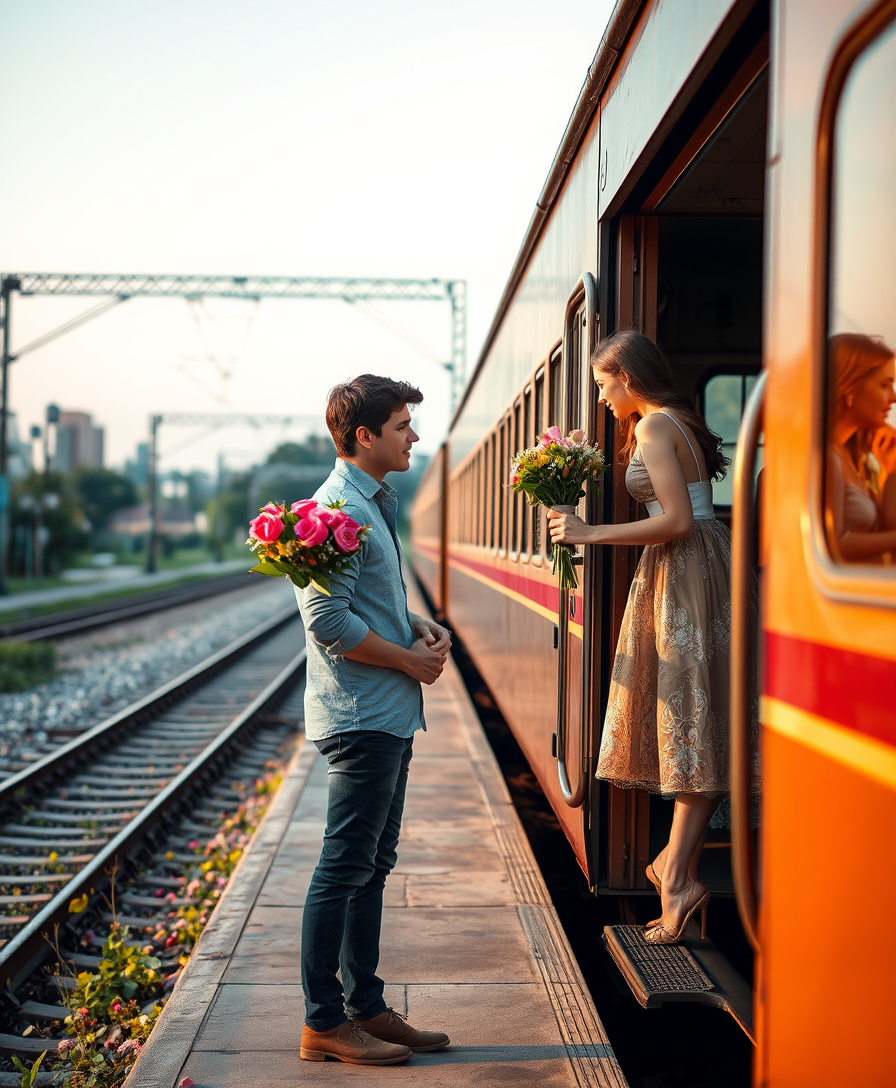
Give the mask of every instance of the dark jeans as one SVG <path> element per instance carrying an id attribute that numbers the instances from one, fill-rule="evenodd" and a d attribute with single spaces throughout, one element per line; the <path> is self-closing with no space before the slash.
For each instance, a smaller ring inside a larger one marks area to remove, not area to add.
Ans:
<path id="1" fill-rule="evenodd" d="M 350 1018 L 364 1020 L 384 1012 L 383 981 L 377 976 L 384 882 L 395 863 L 413 740 L 377 731 L 346 732 L 314 743 L 329 763 L 327 824 L 320 859 L 311 881 L 304 908 L 301 961 L 307 1025 L 321 1032 L 336 1027 Z M 341 984 L 336 971 L 341 970 Z"/>

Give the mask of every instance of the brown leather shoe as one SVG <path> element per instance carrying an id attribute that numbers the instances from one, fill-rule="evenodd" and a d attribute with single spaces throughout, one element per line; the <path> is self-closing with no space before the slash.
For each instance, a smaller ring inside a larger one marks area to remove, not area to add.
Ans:
<path id="1" fill-rule="evenodd" d="M 439 1032 L 417 1030 L 407 1023 L 402 1015 L 389 1008 L 378 1016 L 362 1021 L 354 1021 L 357 1027 L 385 1042 L 403 1045 L 416 1052 L 434 1051 L 446 1047 L 451 1040 L 445 1033 Z"/>
<path id="2" fill-rule="evenodd" d="M 303 1026 L 300 1048 L 300 1057 L 305 1060 L 323 1061 L 328 1057 L 351 1064 L 366 1065 L 384 1065 L 395 1064 L 405 1061 L 412 1056 L 412 1050 L 407 1045 L 398 1045 L 376 1038 L 352 1022 L 347 1022 L 333 1029 L 321 1032 L 314 1031 L 307 1025 Z"/>

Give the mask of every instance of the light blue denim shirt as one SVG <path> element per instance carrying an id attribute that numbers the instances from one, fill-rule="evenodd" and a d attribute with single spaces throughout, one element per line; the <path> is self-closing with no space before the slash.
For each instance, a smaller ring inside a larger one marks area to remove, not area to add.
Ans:
<path id="1" fill-rule="evenodd" d="M 353 464 L 338 458 L 334 469 L 314 497 L 320 503 L 344 502 L 343 510 L 359 524 L 372 526 L 347 572 L 330 577 L 330 597 L 312 585 L 295 591 L 307 635 L 307 657 L 305 703 L 305 732 L 309 740 L 320 740 L 340 732 L 376 730 L 408 738 L 419 728 L 424 728 L 422 686 L 404 672 L 354 661 L 342 656 L 360 644 L 370 629 L 388 641 L 409 648 L 415 640 L 408 611 L 406 587 L 402 575 L 402 555 L 396 527 L 397 495 L 387 483 L 382 484 Z"/>

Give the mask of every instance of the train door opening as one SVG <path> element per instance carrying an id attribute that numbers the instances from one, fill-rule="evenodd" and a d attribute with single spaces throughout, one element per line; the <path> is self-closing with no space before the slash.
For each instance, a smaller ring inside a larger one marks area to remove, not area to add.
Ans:
<path id="1" fill-rule="evenodd" d="M 731 457 L 749 387 L 761 368 L 766 136 L 769 80 L 763 63 L 720 117 L 705 119 L 678 155 L 653 165 L 654 174 L 635 189 L 637 197 L 601 236 L 615 242 L 614 260 L 602 262 L 616 280 L 615 328 L 636 328 L 655 339 L 669 359 L 679 390 L 696 399 L 711 428 L 720 434 Z M 621 917 L 630 924 L 640 917 L 640 896 L 656 897 L 644 870 L 668 840 L 672 803 L 637 790 L 601 789 L 601 808 L 592 818 L 592 857 L 598 858 L 596 891 L 620 897 Z M 637 550 L 620 548 L 610 561 L 606 589 L 609 599 L 601 665 L 601 708 L 605 707 L 616 642 Z M 702 858 L 700 877 L 715 897 L 732 898 L 728 810 L 723 803 L 713 822 Z M 610 517 L 621 520 L 642 515 L 631 507 L 620 470 L 613 469 Z M 749 995 L 741 987 L 737 1000 L 730 1004 L 696 992 L 692 999 L 727 1007 L 750 1032 Z M 643 1005 L 682 997 L 659 997 L 622 967 L 628 982 Z M 731 489 L 723 480 L 714 493 L 717 517 L 730 520 Z M 749 977 L 752 966 L 748 947 L 735 939 L 733 957 L 741 973 Z M 599 720 L 592 746 L 599 746 Z"/>
<path id="2" fill-rule="evenodd" d="M 559 653 L 557 726 L 554 745 L 561 796 L 570 808 L 582 808 L 590 797 L 589 722 L 592 716 L 590 667 L 595 633 L 587 624 L 587 616 L 594 613 L 594 601 L 600 599 L 600 579 L 594 576 L 593 558 L 587 549 L 578 548 L 574 558 L 579 584 L 577 589 L 560 593 L 557 635 Z M 567 303 L 562 348 L 563 399 L 562 424 L 564 431 L 580 428 L 587 430 L 597 404 L 590 374 L 590 353 L 595 340 L 598 311 L 596 280 L 590 273 L 584 273 Z M 590 496 L 579 504 L 578 513 L 587 520 L 594 520 Z M 585 601 L 591 602 L 592 608 L 585 609 Z"/>

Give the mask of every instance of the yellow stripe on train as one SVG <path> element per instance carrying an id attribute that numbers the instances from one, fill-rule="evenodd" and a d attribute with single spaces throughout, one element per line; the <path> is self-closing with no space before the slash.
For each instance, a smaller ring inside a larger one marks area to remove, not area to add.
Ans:
<path id="1" fill-rule="evenodd" d="M 896 749 L 876 739 L 859 734 L 837 723 L 805 711 L 769 696 L 764 696 L 761 701 L 761 719 L 765 727 L 891 788 L 896 790 Z"/>

